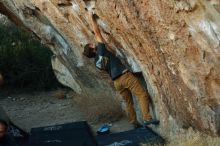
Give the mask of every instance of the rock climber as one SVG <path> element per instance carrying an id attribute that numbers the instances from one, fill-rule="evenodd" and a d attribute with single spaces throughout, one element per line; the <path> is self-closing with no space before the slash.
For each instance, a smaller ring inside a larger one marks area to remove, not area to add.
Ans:
<path id="1" fill-rule="evenodd" d="M 1 107 L 0 108 L 0 146 L 15 146 L 15 142 L 13 138 L 9 133 L 8 135 L 9 121 L 9 120 L 7 116 Z"/>
<path id="2" fill-rule="evenodd" d="M 3 146 L 15 146 L 15 143 L 13 138 L 9 135 L 7 131 L 8 127 L 7 123 L 5 121 L 1 120 L 0 121 L 0 145 Z"/>
<path id="3" fill-rule="evenodd" d="M 83 55 L 84 55 L 89 58 L 95 58 L 95 66 L 99 69 L 107 71 L 111 78 L 114 82 L 114 85 L 117 91 L 119 92 L 126 104 L 126 111 L 128 118 L 129 123 L 130 123 L 136 128 L 142 127 L 142 126 L 137 120 L 136 114 L 132 97 L 132 92 L 137 98 L 138 96 L 140 107 L 141 109 L 144 122 L 143 126 L 145 127 L 146 126 L 152 124 L 159 124 L 158 120 L 152 118 L 149 111 L 149 98 L 147 94 L 141 85 L 139 81 L 122 63 L 119 58 L 117 58 L 114 54 L 107 50 L 104 42 L 105 42 L 102 36 L 99 28 L 97 24 L 97 21 L 93 12 L 89 11 L 88 12 L 89 18 L 92 23 L 93 29 L 95 34 L 96 42 L 97 40 L 97 45 L 90 43 L 85 45 Z"/>

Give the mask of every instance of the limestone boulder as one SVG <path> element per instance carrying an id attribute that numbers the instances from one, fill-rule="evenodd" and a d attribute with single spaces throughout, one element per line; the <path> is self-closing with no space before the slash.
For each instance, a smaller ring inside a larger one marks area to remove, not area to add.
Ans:
<path id="1" fill-rule="evenodd" d="M 95 68 L 93 60 L 90 60 L 82 55 L 83 50 L 83 46 L 89 42 L 95 42 L 93 31 L 85 8 L 92 9 L 99 17 L 98 22 L 109 49 L 117 55 L 128 68 L 134 72 L 142 72 L 150 94 L 152 99 L 152 111 L 155 117 L 161 120 L 161 125 L 155 128 L 155 130 L 169 137 L 189 128 L 212 135 L 220 135 L 220 13 L 220 4 L 218 0 L 151 0 L 147 1 L 141 0 L 98 0 L 94 1 L 84 0 L 0 0 L 0 12 L 5 15 L 15 23 L 20 26 L 22 26 L 36 34 L 42 43 L 50 47 L 54 54 L 52 62 L 55 73 L 60 82 L 70 87 L 78 93 L 89 97 L 100 96 L 104 98 L 110 98 L 118 96 L 107 74 Z"/>

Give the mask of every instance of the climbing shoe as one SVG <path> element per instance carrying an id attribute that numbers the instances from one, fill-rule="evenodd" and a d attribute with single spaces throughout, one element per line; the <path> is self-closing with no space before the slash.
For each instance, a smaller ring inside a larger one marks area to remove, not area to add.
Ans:
<path id="1" fill-rule="evenodd" d="M 97 130 L 97 134 L 102 135 L 111 133 L 110 132 L 110 127 L 113 125 L 111 124 L 104 124 Z"/>
<path id="2" fill-rule="evenodd" d="M 144 120 L 144 125 L 143 123 L 144 127 L 145 127 L 152 124 L 155 125 L 157 125 L 161 122 L 158 120 L 154 119 L 150 119 L 148 120 Z"/>

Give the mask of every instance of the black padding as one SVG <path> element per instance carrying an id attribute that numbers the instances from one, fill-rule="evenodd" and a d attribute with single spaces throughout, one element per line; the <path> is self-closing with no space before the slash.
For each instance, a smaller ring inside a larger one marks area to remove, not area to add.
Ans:
<path id="1" fill-rule="evenodd" d="M 36 128 L 31 129 L 31 134 L 29 144 L 31 146 L 97 146 L 97 145 L 93 136 L 87 123 L 87 122 L 82 121 L 84 122 L 80 122 L 65 124 L 52 126 Z"/>
<path id="2" fill-rule="evenodd" d="M 138 146 L 141 144 L 152 144 L 150 145 L 164 144 L 165 142 L 165 140 L 160 136 L 154 132 L 149 128 L 143 129 L 139 128 L 141 129 L 137 129 L 124 132 L 110 134 L 108 135 L 98 135 L 96 138 L 97 141 L 99 146 L 107 146 L 105 145 L 112 146 L 118 145 L 129 146 Z"/>

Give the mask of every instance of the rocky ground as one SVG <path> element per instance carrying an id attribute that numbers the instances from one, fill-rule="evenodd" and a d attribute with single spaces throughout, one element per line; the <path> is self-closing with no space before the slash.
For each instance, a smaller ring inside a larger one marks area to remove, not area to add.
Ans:
<path id="1" fill-rule="evenodd" d="M 50 125 L 67 123 L 72 122 L 85 120 L 87 119 L 80 111 L 73 101 L 75 97 L 74 94 L 67 94 L 67 96 L 63 98 L 55 97 L 59 95 L 57 95 L 56 91 L 50 91 L 46 92 L 36 92 L 24 93 L 20 92 L 16 93 L 8 93 L 10 92 L 0 94 L 0 106 L 2 106 L 8 114 L 12 121 L 17 125 L 26 131 L 30 131 L 31 128 L 36 127 L 46 126 Z M 112 132 L 116 132 L 128 130 L 132 128 L 127 122 L 126 118 L 124 117 L 118 121 L 110 124 L 113 125 L 111 129 Z M 94 123 L 91 121 L 89 122 L 94 132 L 104 123 Z"/>
<path id="2" fill-rule="evenodd" d="M 72 122 L 81 121 L 88 119 L 81 111 L 82 111 L 73 99 L 80 97 L 70 91 L 64 90 L 65 96 L 61 96 L 63 91 L 58 90 L 54 91 L 40 92 L 30 92 L 26 93 L 23 91 L 18 91 L 14 92 L 8 91 L 4 91 L 0 90 L 0 106 L 2 106 L 9 116 L 14 123 L 25 131 L 30 132 L 31 128 L 52 125 L 56 124 L 60 124 Z M 183 135 L 174 140 L 169 142 L 168 146 L 192 146 L 196 145 L 201 146 L 218 146 L 220 142 L 218 138 L 213 138 L 205 136 L 201 136 L 199 133 L 195 133 L 193 137 L 187 138 Z M 117 132 L 126 131 L 132 129 L 131 125 L 127 121 L 126 117 L 123 117 L 117 121 L 112 123 L 111 132 Z M 100 122 L 96 123 L 92 121 L 88 121 L 94 133 L 104 123 Z"/>

